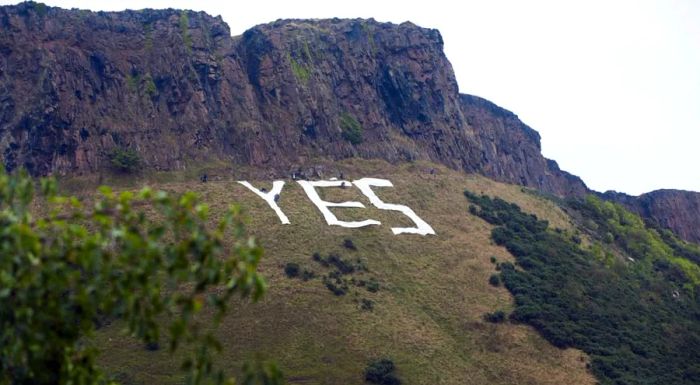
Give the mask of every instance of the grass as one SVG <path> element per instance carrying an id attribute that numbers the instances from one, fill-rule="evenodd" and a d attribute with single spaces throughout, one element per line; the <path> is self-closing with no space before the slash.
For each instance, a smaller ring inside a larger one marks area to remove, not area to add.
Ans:
<path id="1" fill-rule="evenodd" d="M 340 126 L 342 131 L 341 134 L 344 139 L 355 145 L 362 143 L 363 139 L 363 133 L 364 129 L 356 119 L 349 113 L 346 112 L 341 114 L 339 121 Z"/>
<path id="2" fill-rule="evenodd" d="M 408 205 L 435 229 L 437 236 L 392 235 L 390 226 L 410 226 L 411 222 L 401 214 L 373 208 L 357 188 L 322 189 L 322 198 L 333 201 L 356 200 L 365 203 L 366 209 L 333 209 L 341 220 L 373 218 L 381 221 L 383 225 L 359 229 L 330 228 L 296 183 L 288 180 L 278 203 L 292 223 L 284 226 L 262 200 L 229 178 L 204 184 L 175 175 L 166 182 L 150 183 L 153 187 L 174 191 L 195 190 L 208 202 L 214 216 L 232 202 L 241 202 L 250 216 L 250 229 L 267 249 L 260 270 L 267 277 L 270 289 L 264 300 L 256 304 L 237 303 L 221 326 L 220 335 L 225 347 L 219 359 L 228 368 L 237 368 L 255 351 L 276 359 L 290 384 L 363 384 L 366 363 L 382 357 L 392 357 L 403 384 L 594 384 L 594 379 L 585 369 L 587 357 L 574 349 L 560 350 L 550 345 L 528 327 L 509 323 L 491 324 L 482 320 L 485 313 L 513 309 L 512 298 L 505 288 L 491 286 L 488 282 L 496 267 L 490 260 L 493 255 L 500 261 L 512 261 L 510 254 L 490 241 L 491 226 L 467 213 L 467 203 L 462 194 L 465 189 L 501 197 L 563 229 L 572 229 L 570 219 L 549 201 L 521 191 L 520 187 L 501 184 L 476 175 L 467 175 L 428 163 L 419 162 L 394 166 L 382 161 L 348 160 L 332 164 L 348 178 L 379 177 L 391 180 L 395 188 L 376 188 L 377 195 L 386 202 Z M 119 325 L 110 325 L 94 337 L 103 350 L 101 361 L 112 373 L 127 373 L 132 383 L 181 383 L 175 360 L 169 357 L 165 349 L 153 353 L 123 336 Z M 361 257 L 382 288 L 374 294 L 353 286 L 345 296 L 335 297 L 318 279 L 307 281 L 286 278 L 283 267 L 289 262 L 298 263 L 300 267 L 321 272 L 311 256 L 315 251 L 324 256 L 333 253 L 350 258 Z M 373 311 L 361 311 L 357 300 L 370 297 L 374 302 Z M 350 237 L 358 250 L 352 252 L 342 245 Z M 250 181 L 256 186 L 270 188 L 271 181 Z M 132 183 L 134 188 L 150 177 Z"/>
<path id="3" fill-rule="evenodd" d="M 297 61 L 288 54 L 288 58 L 293 73 L 298 81 L 305 85 L 307 84 L 310 77 L 310 71 L 308 67 L 303 63 Z"/>
<path id="4" fill-rule="evenodd" d="M 181 32 L 181 36 L 186 49 L 188 53 L 191 53 L 192 47 L 192 39 L 189 30 L 189 17 L 187 11 L 182 10 L 180 14 L 179 24 Z"/>

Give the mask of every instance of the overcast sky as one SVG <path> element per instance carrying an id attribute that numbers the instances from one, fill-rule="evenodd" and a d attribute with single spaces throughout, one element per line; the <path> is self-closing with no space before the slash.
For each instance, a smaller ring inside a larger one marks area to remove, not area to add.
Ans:
<path id="1" fill-rule="evenodd" d="M 232 34 L 238 35 L 251 26 L 283 18 L 372 17 L 380 21 L 402 22 L 408 20 L 421 26 L 440 29 L 445 43 L 445 51 L 454 68 L 461 92 L 482 96 L 513 112 L 541 134 L 544 155 L 557 161 L 561 168 L 582 177 L 589 187 L 601 191 L 612 189 L 634 195 L 660 188 L 674 188 L 700 191 L 700 0 L 647 0 L 524 1 L 520 0 L 448 1 L 429 0 L 417 1 L 249 1 L 138 1 L 48 0 L 48 5 L 105 10 L 152 8 L 187 8 L 221 16 L 230 25 Z M 0 0 L 0 5 L 18 2 Z"/>

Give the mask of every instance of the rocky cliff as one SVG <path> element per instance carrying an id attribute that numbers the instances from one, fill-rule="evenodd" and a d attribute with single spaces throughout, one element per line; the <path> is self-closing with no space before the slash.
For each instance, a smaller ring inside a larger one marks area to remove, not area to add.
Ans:
<path id="1" fill-rule="evenodd" d="M 476 171 L 497 180 L 531 187 L 560 196 L 581 196 L 589 191 L 580 178 L 559 169 L 555 161 L 544 158 L 541 153 L 540 137 L 537 132 L 525 124 L 513 113 L 500 107 L 489 101 L 472 95 L 460 95 L 461 109 L 466 121 L 466 125 L 473 130 L 475 142 L 479 149 L 481 157 L 477 163 Z"/>
<path id="2" fill-rule="evenodd" d="M 202 13 L 170 10 L 151 10 L 110 13 L 60 10 L 26 3 L 0 9 L 1 26 L 0 148 L 6 168 L 27 167 L 33 174 L 94 172 L 101 168 L 114 148 L 136 149 L 147 167 L 158 169 L 182 169 L 189 160 L 225 159 L 237 163 L 280 169 L 321 157 L 336 159 L 349 157 L 382 158 L 393 162 L 427 159 L 470 172 L 481 172 L 500 180 L 519 183 L 557 194 L 584 193 L 584 184 L 541 156 L 538 134 L 518 120 L 516 116 L 484 100 L 460 94 L 450 63 L 443 54 L 440 32 L 405 23 L 397 25 L 366 20 L 285 20 L 252 28 L 239 37 L 231 37 L 225 22 Z"/>
<path id="3" fill-rule="evenodd" d="M 193 162 L 221 161 L 263 167 L 284 175 L 293 169 L 319 161 L 351 157 L 380 158 L 393 162 L 423 159 L 562 196 L 581 195 L 588 191 L 584 183 L 541 155 L 539 135 L 510 112 L 478 97 L 459 94 L 452 68 L 444 53 L 440 32 L 406 23 L 398 25 L 367 20 L 282 20 L 254 27 L 235 38 L 221 19 L 190 11 L 154 10 L 115 12 L 95 12 L 54 8 L 32 3 L 0 7 L 0 158 L 8 169 L 23 167 L 36 175 L 98 172 L 108 166 L 110 156 L 119 150 L 136 150 L 144 167 L 159 170 L 183 169 Z M 700 234 L 697 227 L 689 232 Z"/>

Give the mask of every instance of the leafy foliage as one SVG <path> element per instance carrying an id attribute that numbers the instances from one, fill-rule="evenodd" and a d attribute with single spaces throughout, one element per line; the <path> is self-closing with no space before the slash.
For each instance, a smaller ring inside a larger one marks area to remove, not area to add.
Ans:
<path id="1" fill-rule="evenodd" d="M 300 268 L 299 264 L 291 262 L 290 262 L 285 265 L 284 271 L 287 277 L 292 278 L 298 277 L 300 273 Z"/>
<path id="2" fill-rule="evenodd" d="M 619 207 L 591 199 L 573 204 L 581 220 L 588 223 L 594 237 L 605 238 L 607 233 L 612 233 L 619 252 L 633 256 L 635 263 L 613 255 L 611 263 L 599 260 L 593 251 L 583 248 L 567 233 L 548 230 L 548 223 L 522 212 L 518 206 L 501 200 L 464 192 L 474 206 L 470 211 L 497 227 L 492 230 L 492 239 L 513 254 L 519 268 L 510 263 L 500 263 L 503 284 L 515 297 L 515 309 L 510 316 L 514 320 L 532 325 L 549 341 L 559 347 L 576 347 L 590 355 L 592 370 L 602 384 L 696 384 L 700 373 L 700 293 L 695 285 L 690 284 L 693 278 L 682 273 L 665 271 L 658 265 L 674 266 L 679 260 L 693 263 L 680 255 L 655 232 L 645 227 L 640 218 Z"/>
<path id="3" fill-rule="evenodd" d="M 594 195 L 590 195 L 583 201 L 572 200 L 568 203 L 582 214 L 587 220 L 582 223 L 596 233 L 606 243 L 615 245 L 630 255 L 635 261 L 647 266 L 659 261 L 665 261 L 682 271 L 688 287 L 700 284 L 700 250 L 697 246 L 683 242 L 666 230 L 663 237 L 656 229 L 647 227 L 640 217 L 628 211 L 618 204 L 604 201 Z"/>
<path id="4" fill-rule="evenodd" d="M 506 317 L 506 316 L 505 312 L 501 310 L 497 310 L 497 311 L 490 313 L 488 313 L 484 315 L 484 319 L 488 322 L 495 323 L 501 323 L 505 321 Z"/>
<path id="5" fill-rule="evenodd" d="M 189 17 L 187 11 L 183 10 L 180 15 L 179 24 L 181 32 L 181 36 L 186 49 L 189 54 L 192 49 L 192 39 L 189 30 L 189 22 L 190 24 Z"/>
<path id="6" fill-rule="evenodd" d="M 299 80 L 303 85 L 307 83 L 310 77 L 310 71 L 308 67 L 304 64 L 297 61 L 288 54 L 288 59 L 290 63 L 292 71 L 298 81 Z"/>
<path id="7" fill-rule="evenodd" d="M 347 281 L 337 277 L 331 277 L 323 276 L 322 280 L 327 289 L 337 296 L 342 296 L 346 294 L 349 289 Z"/>
<path id="8" fill-rule="evenodd" d="M 228 312 L 231 298 L 235 295 L 258 300 L 266 290 L 266 284 L 256 270 L 263 251 L 245 232 L 239 207 L 232 206 L 214 227 L 209 226 L 207 206 L 201 204 L 193 193 L 174 196 L 146 188 L 137 193 L 127 192 L 116 193 L 103 186 L 93 205 L 87 205 L 72 197 L 57 196 L 55 181 L 42 179 L 40 199 L 35 199 L 34 188 L 35 182 L 24 173 L 7 176 L 0 167 L 0 355 L 0 384 L 104 384 L 105 379 L 96 364 L 97 349 L 88 342 L 102 320 L 122 320 L 132 336 L 152 346 L 163 339 L 161 323 L 165 322 L 170 352 L 187 345 L 183 366 L 188 371 L 188 384 L 225 383 L 223 372 L 213 367 L 211 358 L 221 347 L 210 325 L 203 323 L 198 316 L 205 308 L 214 313 L 216 323 Z M 278 372 L 270 366 L 269 376 L 260 373 L 272 383 L 279 380 Z M 144 208 L 150 209 L 152 214 L 146 215 Z"/>
<path id="9" fill-rule="evenodd" d="M 357 248 L 352 240 L 353 239 L 346 238 L 343 242 L 343 247 L 345 247 L 347 249 L 355 251 Z"/>
<path id="10" fill-rule="evenodd" d="M 340 127 L 342 131 L 342 137 L 349 142 L 355 145 L 362 143 L 363 139 L 363 128 L 354 116 L 353 116 L 348 113 L 343 113 L 340 117 Z"/>
<path id="11" fill-rule="evenodd" d="M 366 283 L 366 287 L 367 291 L 374 293 L 380 290 L 380 286 L 379 282 L 375 279 L 374 278 L 370 278 Z"/>
<path id="12" fill-rule="evenodd" d="M 374 301 L 370 299 L 362 298 L 360 301 L 360 307 L 362 310 L 371 311 L 374 309 Z"/>
<path id="13" fill-rule="evenodd" d="M 30 1 L 26 3 L 28 3 L 40 17 L 41 17 L 45 16 L 48 12 L 48 8 L 46 4 L 39 2 Z"/>
<path id="14" fill-rule="evenodd" d="M 384 385 L 400 385 L 401 383 L 400 379 L 394 374 L 395 366 L 392 360 L 387 358 L 376 360 L 369 363 L 365 370 L 365 378 L 369 383 Z"/>
<path id="15" fill-rule="evenodd" d="M 110 163 L 114 169 L 120 172 L 126 173 L 130 173 L 136 171 L 141 163 L 140 158 L 138 154 L 135 150 L 131 149 L 117 148 L 110 153 L 109 157 Z"/>
<path id="16" fill-rule="evenodd" d="M 156 86 L 151 75 L 147 74 L 144 80 L 144 90 L 147 95 L 152 98 L 158 94 L 158 91 Z"/>
<path id="17" fill-rule="evenodd" d="M 336 296 L 344 296 L 350 291 L 352 287 L 364 287 L 368 292 L 375 293 L 379 291 L 381 285 L 373 276 L 368 279 L 361 278 L 364 274 L 370 272 L 365 263 L 361 258 L 357 257 L 353 260 L 346 259 L 337 254 L 332 253 L 325 257 L 321 256 L 317 251 L 312 255 L 311 259 L 323 268 L 330 269 L 330 272 L 321 276 L 321 281 L 326 288 Z M 372 310 L 374 305 L 373 301 L 363 299 L 360 307 L 364 310 Z M 351 240 L 346 239 L 342 246 L 349 248 L 352 246 L 352 250 L 357 250 Z M 305 277 L 306 269 L 301 279 L 307 280 L 315 278 L 315 274 L 310 272 L 308 278 Z"/>
<path id="18" fill-rule="evenodd" d="M 134 75 L 130 74 L 129 72 L 126 76 L 125 80 L 127 85 L 128 90 L 131 92 L 137 92 L 141 79 L 141 78 L 138 74 Z"/>
<path id="19" fill-rule="evenodd" d="M 317 253 L 313 253 L 312 259 L 324 267 L 334 267 L 342 275 L 352 274 L 356 272 L 367 272 L 368 269 L 364 262 L 359 257 L 352 261 L 346 259 L 337 254 L 329 254 L 326 258 Z"/>

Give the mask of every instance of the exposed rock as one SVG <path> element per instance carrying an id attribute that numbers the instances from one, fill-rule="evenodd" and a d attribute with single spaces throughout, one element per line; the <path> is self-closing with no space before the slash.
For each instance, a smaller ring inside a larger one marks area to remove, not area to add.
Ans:
<path id="1" fill-rule="evenodd" d="M 239 37 L 231 37 L 225 22 L 202 13 L 170 10 L 99 13 L 48 8 L 41 14 L 29 3 L 0 9 L 5 31 L 0 39 L 3 52 L 0 145 L 7 168 L 26 167 L 34 174 L 95 172 L 104 166 L 108 153 L 119 147 L 136 148 L 146 166 L 161 170 L 185 168 L 187 160 L 229 159 L 233 162 L 288 170 L 290 165 L 321 157 L 336 159 L 349 157 L 382 158 L 393 162 L 427 159 L 472 172 L 482 172 L 500 180 L 524 184 L 557 194 L 582 193 L 586 187 L 578 180 L 572 188 L 568 176 L 539 154 L 539 134 L 520 122 L 516 116 L 482 99 L 460 94 L 450 63 L 443 54 L 440 32 L 406 23 L 397 25 L 366 20 L 284 20 L 254 27 Z M 344 131 L 355 129 L 354 137 Z"/>
<path id="2" fill-rule="evenodd" d="M 557 195 L 562 196 L 578 196 L 585 195 L 588 191 L 586 185 L 577 177 L 559 169 L 555 161 L 544 158 L 541 154 L 540 136 L 537 132 L 519 120 L 515 114 L 479 97 L 468 95 L 461 95 L 461 102 L 462 110 L 468 124 L 474 131 L 481 153 L 477 171 L 485 175 L 501 181 L 519 184 Z"/>
<path id="3" fill-rule="evenodd" d="M 8 169 L 25 167 L 34 175 L 95 173 L 109 165 L 109 155 L 116 149 L 133 149 L 139 154 L 142 166 L 157 170 L 185 169 L 189 163 L 222 160 L 259 167 L 284 176 L 291 170 L 314 167 L 315 159 L 381 158 L 391 162 L 429 160 L 469 172 L 479 172 L 498 180 L 523 185 L 561 196 L 581 195 L 589 192 L 584 183 L 541 155 L 539 135 L 511 113 L 483 99 L 459 93 L 453 70 L 443 51 L 441 33 L 406 23 L 398 25 L 367 20 L 281 20 L 252 28 L 239 37 L 232 37 L 224 21 L 201 12 L 169 10 L 98 12 L 41 7 L 31 3 L 0 7 L 0 158 Z M 670 226 L 694 223 L 670 202 L 648 212 Z M 700 238 L 700 226 L 681 231 L 692 239 Z"/>

